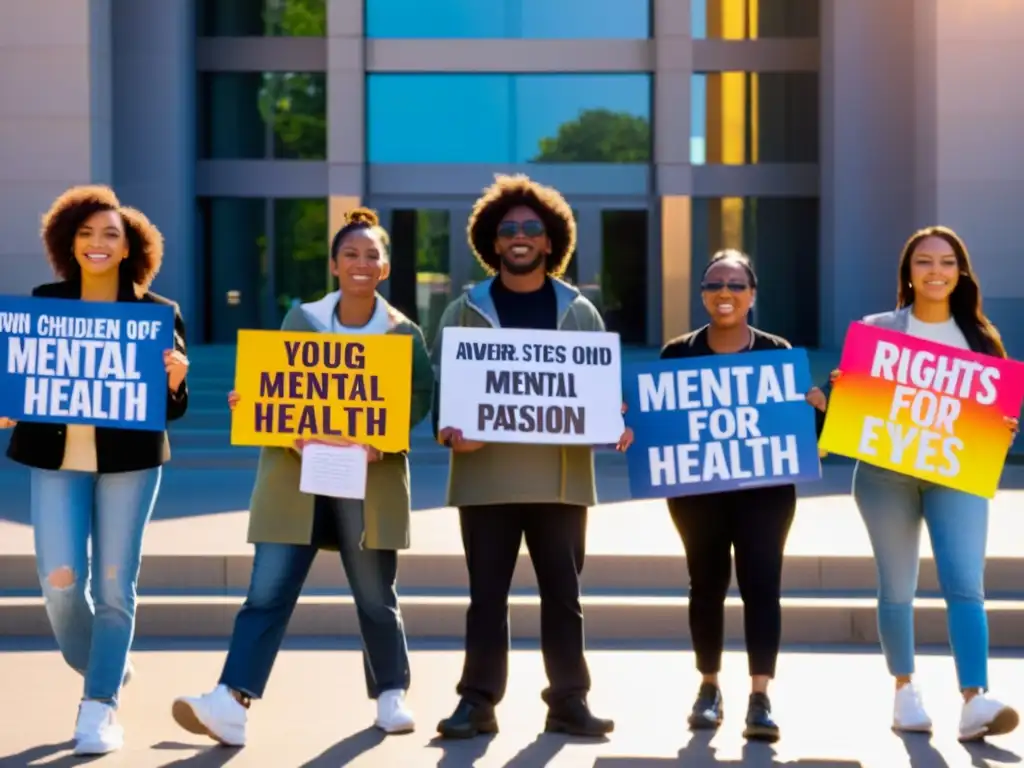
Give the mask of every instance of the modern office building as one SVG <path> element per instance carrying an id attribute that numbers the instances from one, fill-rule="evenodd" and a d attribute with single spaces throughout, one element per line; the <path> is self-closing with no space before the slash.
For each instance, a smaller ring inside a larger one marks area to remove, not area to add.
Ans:
<path id="1" fill-rule="evenodd" d="M 579 243 L 570 277 L 592 296 L 626 343 L 656 344 L 703 321 L 696 285 L 709 253 L 723 246 L 750 251 L 761 277 L 756 322 L 803 345 L 838 347 L 850 319 L 892 307 L 898 249 L 915 226 L 945 222 L 964 234 L 981 275 L 988 310 L 1019 354 L 1015 330 L 1024 318 L 1024 268 L 1016 225 L 1024 208 L 1024 1 L 1012 0 L 2 0 L 0 12 L 0 280 L 8 291 L 22 292 L 48 276 L 38 240 L 39 215 L 64 187 L 85 182 L 111 183 L 125 202 L 142 208 L 164 231 L 169 249 L 156 289 L 181 301 L 194 342 L 230 343 L 240 327 L 276 327 L 288 305 L 327 290 L 326 246 L 344 211 L 359 203 L 378 208 L 394 240 L 390 298 L 431 330 L 440 305 L 479 276 L 465 240 L 470 205 L 495 172 L 524 172 L 565 192 L 577 215 Z"/>

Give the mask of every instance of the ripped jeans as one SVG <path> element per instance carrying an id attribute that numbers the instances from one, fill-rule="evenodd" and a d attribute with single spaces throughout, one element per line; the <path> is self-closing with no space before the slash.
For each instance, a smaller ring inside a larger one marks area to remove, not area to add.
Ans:
<path id="1" fill-rule="evenodd" d="M 48 617 L 65 662 L 84 676 L 84 698 L 116 704 L 135 630 L 136 588 L 141 563 L 143 534 L 157 498 L 162 471 L 160 467 L 129 472 L 101 474 L 76 471 L 31 469 L 31 512 L 38 571 Z M 91 561 L 87 549 L 91 539 Z"/>

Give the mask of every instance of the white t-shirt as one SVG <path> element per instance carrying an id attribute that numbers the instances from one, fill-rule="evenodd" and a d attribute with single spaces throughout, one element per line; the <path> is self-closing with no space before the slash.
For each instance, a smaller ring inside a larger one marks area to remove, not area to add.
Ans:
<path id="1" fill-rule="evenodd" d="M 373 314 L 367 324 L 361 327 L 352 327 L 343 325 L 338 318 L 337 304 L 331 314 L 331 325 L 330 332 L 337 334 L 356 334 L 379 335 L 386 334 L 389 328 L 390 322 L 386 306 L 379 298 L 375 303 L 375 308 Z"/>
<path id="2" fill-rule="evenodd" d="M 936 323 L 932 322 L 923 322 L 910 314 L 907 332 L 915 337 L 969 351 L 969 345 L 964 335 L 952 317 L 945 321 Z"/>

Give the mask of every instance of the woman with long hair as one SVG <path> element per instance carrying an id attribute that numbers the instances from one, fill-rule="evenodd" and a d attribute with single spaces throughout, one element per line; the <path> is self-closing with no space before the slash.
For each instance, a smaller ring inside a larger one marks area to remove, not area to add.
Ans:
<path id="1" fill-rule="evenodd" d="M 731 578 L 733 549 L 739 588 L 744 606 L 744 623 L 751 687 L 745 721 L 744 738 L 773 742 L 779 738 L 779 728 L 773 717 L 767 691 L 775 672 L 781 637 L 781 580 L 785 546 L 795 512 L 797 500 L 795 484 L 786 484 L 668 498 L 669 511 L 683 543 L 690 580 L 689 622 L 701 684 L 688 721 L 692 729 L 717 729 L 723 719 L 723 699 L 718 683 L 724 640 L 724 605 Z M 790 342 L 750 326 L 747 318 L 756 298 L 757 278 L 748 256 L 731 248 L 714 254 L 701 277 L 701 297 L 710 318 L 710 324 L 669 342 L 662 350 L 661 359 L 708 357 L 713 355 L 791 349 Z M 815 387 L 806 395 L 809 402 L 818 402 L 824 395 Z"/>
<path id="2" fill-rule="evenodd" d="M 985 610 L 984 575 L 988 527 L 988 502 L 985 498 L 857 461 L 853 481 L 853 496 L 865 522 L 874 553 L 878 585 L 878 629 L 889 672 L 895 679 L 894 730 L 930 733 L 933 724 L 924 707 L 920 691 L 914 681 L 914 629 L 913 606 L 918 580 L 922 523 L 928 529 L 940 585 L 947 606 L 948 628 L 963 703 L 959 729 L 959 740 L 969 741 L 1012 731 L 1020 721 L 1017 711 L 988 695 L 988 625 Z M 948 227 L 934 226 L 917 231 L 907 240 L 899 260 L 896 310 L 864 317 L 863 322 L 949 346 L 1001 358 L 1008 357 L 998 331 L 983 312 L 980 290 L 965 243 Z M 1017 418 L 1007 418 L 1007 429 L 1017 433 Z M 842 374 L 837 370 L 832 373 L 832 382 Z"/>
<path id="3" fill-rule="evenodd" d="M 411 678 L 406 639 L 396 588 L 399 550 L 409 548 L 411 504 L 407 453 L 384 453 L 366 446 L 368 466 L 365 500 L 361 501 L 313 496 L 300 492 L 301 444 L 295 450 L 273 447 L 262 448 L 250 505 L 249 541 L 256 547 L 247 599 L 237 616 L 228 654 L 218 685 L 208 694 L 177 698 L 171 714 L 182 728 L 232 746 L 245 745 L 250 701 L 262 697 L 298 598 L 318 550 L 337 550 L 351 589 L 362 634 L 367 694 L 377 702 L 375 726 L 388 734 L 413 731 L 415 721 L 404 700 Z M 413 373 L 410 429 L 429 414 L 434 378 L 421 329 L 391 305 L 376 290 L 388 276 L 390 239 L 373 212 L 361 207 L 347 214 L 347 222 L 334 236 L 330 249 L 330 269 L 341 289 L 318 300 L 293 307 L 284 318 L 281 330 L 338 334 L 408 334 L 413 340 Z M 232 391 L 227 400 L 233 410 L 240 396 Z"/>
<path id="4" fill-rule="evenodd" d="M 128 654 L 134 637 L 137 581 L 141 563 L 143 534 L 157 499 L 163 464 L 169 457 L 167 432 L 22 421 L 15 425 L 7 456 L 31 469 L 31 513 L 39 578 L 50 623 L 65 661 L 85 678 L 74 735 L 76 755 L 97 755 L 115 751 L 124 744 L 124 732 L 116 717 L 120 690 L 131 676 Z M 148 290 L 161 265 L 164 238 L 140 211 L 121 205 L 111 189 L 99 186 L 73 187 L 57 198 L 43 218 L 42 236 L 50 263 L 59 281 L 33 288 L 32 296 L 91 302 L 122 302 L 171 305 L 174 309 L 174 347 L 163 352 L 167 379 L 167 420 L 182 418 L 188 405 L 185 327 L 176 305 Z M 13 426 L 11 419 L 0 419 L 0 427 Z"/>

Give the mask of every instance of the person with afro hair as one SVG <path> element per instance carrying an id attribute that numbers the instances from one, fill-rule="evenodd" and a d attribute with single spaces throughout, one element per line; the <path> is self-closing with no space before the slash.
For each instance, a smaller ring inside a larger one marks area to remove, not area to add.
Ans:
<path id="1" fill-rule="evenodd" d="M 143 534 L 158 495 L 163 465 L 170 457 L 166 431 L 149 431 L 52 423 L 15 422 L 5 417 L 0 426 L 14 426 L 7 456 L 31 469 L 30 509 L 38 571 L 48 617 L 65 661 L 85 679 L 74 735 L 76 755 L 97 755 L 115 751 L 123 745 L 124 734 L 116 715 L 120 690 L 132 675 L 128 656 L 134 633 L 136 586 L 141 563 Z M 59 281 L 33 288 L 32 296 L 73 301 L 157 304 L 174 308 L 174 345 L 163 353 L 167 379 L 167 420 L 180 419 L 188 407 L 185 327 L 176 304 L 148 290 L 161 265 L 164 245 L 160 231 L 139 211 L 122 205 L 112 190 L 102 186 L 78 186 L 60 194 L 42 220 L 42 237 L 48 259 Z"/>
<path id="2" fill-rule="evenodd" d="M 596 503 L 592 447 L 485 443 L 465 439 L 458 427 L 437 424 L 443 333 L 438 333 L 432 356 L 436 375 L 434 426 L 438 440 L 451 450 L 447 503 L 458 508 L 470 584 L 470 606 L 467 614 L 464 669 L 456 691 L 461 700 L 452 714 L 437 725 L 443 738 L 468 738 L 497 731 L 495 708 L 506 692 L 509 647 L 508 596 L 521 542 L 525 538 L 538 579 L 542 618 L 541 646 L 550 685 L 543 695 L 548 707 L 546 730 L 599 738 L 614 730 L 614 722 L 593 716 L 586 701 L 591 682 L 584 654 L 585 642 L 580 590 L 588 507 Z M 576 288 L 561 280 L 576 246 L 576 227 L 571 209 L 559 192 L 520 175 L 498 177 L 473 207 L 467 232 L 472 251 L 491 276 L 452 302 L 443 313 L 439 327 L 509 328 L 601 332 L 605 327 L 599 312 Z M 618 450 L 626 450 L 633 435 L 628 429 L 619 441 Z"/>

